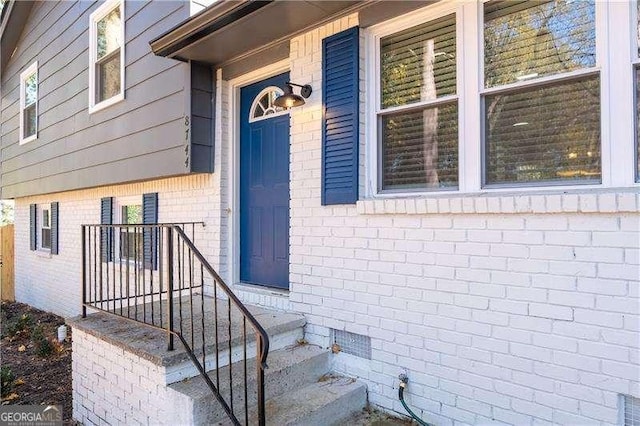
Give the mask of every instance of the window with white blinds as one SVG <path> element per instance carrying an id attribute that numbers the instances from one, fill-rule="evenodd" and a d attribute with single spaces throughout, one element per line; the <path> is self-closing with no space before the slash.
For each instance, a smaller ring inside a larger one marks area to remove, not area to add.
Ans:
<path id="1" fill-rule="evenodd" d="M 600 77 L 596 68 L 595 3 L 591 1 L 553 1 L 537 2 L 508 0 L 487 2 L 484 7 L 484 72 L 485 90 L 482 97 L 484 117 L 484 185 L 541 185 L 557 183 L 601 182 L 600 109 Z"/>
<path id="2" fill-rule="evenodd" d="M 374 197 L 390 198 L 437 192 L 500 192 L 515 188 L 519 191 L 574 189 L 589 187 L 616 188 L 640 184 L 640 0 L 622 3 L 591 0 L 453 0 L 438 2 L 366 29 L 367 55 L 366 92 L 368 97 L 366 139 L 367 143 L 366 192 Z"/>
<path id="3" fill-rule="evenodd" d="M 378 111 L 379 166 L 382 171 L 379 184 L 382 190 L 421 190 L 454 189 L 458 187 L 458 103 L 456 89 L 456 14 L 451 14 L 380 38 L 379 74 L 380 88 Z"/>

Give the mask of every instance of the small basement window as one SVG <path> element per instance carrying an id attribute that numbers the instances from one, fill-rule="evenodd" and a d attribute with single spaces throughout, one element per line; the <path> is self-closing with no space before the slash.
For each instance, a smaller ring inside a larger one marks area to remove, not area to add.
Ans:
<path id="1" fill-rule="evenodd" d="M 45 250 L 51 250 L 51 210 L 49 205 L 41 207 L 41 214 L 40 245 L 40 249 Z"/>
<path id="2" fill-rule="evenodd" d="M 108 0 L 90 15 L 90 46 L 89 99 L 89 112 L 94 112 L 124 99 L 124 66 L 125 62 L 124 51 L 125 29 L 124 4 L 123 0 Z"/>
<path id="3" fill-rule="evenodd" d="M 141 227 L 122 227 L 120 230 L 120 236 L 119 240 L 120 246 L 120 258 L 123 260 L 139 262 L 142 260 L 143 252 L 143 239 Z M 142 215 L 142 204 L 121 205 L 121 223 L 130 225 L 143 224 Z"/>
<path id="4" fill-rule="evenodd" d="M 35 62 L 20 74 L 20 145 L 29 142 L 37 138 L 37 117 L 38 113 L 37 109 L 38 91 L 38 63 Z"/>

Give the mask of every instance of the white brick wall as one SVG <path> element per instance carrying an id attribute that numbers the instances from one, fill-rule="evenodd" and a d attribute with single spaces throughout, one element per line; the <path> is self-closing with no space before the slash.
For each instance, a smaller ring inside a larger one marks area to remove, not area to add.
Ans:
<path id="1" fill-rule="evenodd" d="M 306 313 L 308 341 L 327 346 L 330 327 L 372 336 L 372 361 L 365 361 L 341 354 L 336 365 L 339 370 L 362 377 L 368 383 L 370 402 L 383 408 L 404 412 L 397 399 L 397 376 L 401 367 L 409 370 L 408 402 L 428 421 L 439 424 L 501 422 L 521 424 L 558 423 L 618 423 L 619 393 L 640 397 L 640 301 L 639 297 L 640 195 L 637 188 L 560 192 L 439 196 L 411 199 L 365 199 L 352 206 L 320 206 L 321 112 L 321 39 L 359 23 L 353 14 L 296 38 L 291 43 L 291 81 L 312 84 L 314 91 L 305 106 L 291 110 L 291 289 L 289 297 L 239 290 L 245 300 Z M 230 133 L 226 125 L 232 106 L 228 104 L 229 83 L 219 80 L 215 173 L 210 176 L 195 176 L 20 199 L 16 204 L 16 292 L 18 299 L 67 316 L 80 312 L 79 224 L 99 222 L 99 197 L 160 192 L 160 221 L 206 221 L 206 237 L 197 244 L 225 279 L 230 277 L 230 153 Z M 28 204 L 60 201 L 61 239 L 59 256 L 43 257 L 28 250 Z"/>
<path id="2" fill-rule="evenodd" d="M 72 345 L 73 355 L 73 417 L 84 425 L 103 425 L 107 424 L 136 425 L 153 425 L 157 424 L 178 425 L 191 423 L 190 401 L 184 396 L 164 386 L 166 375 L 165 369 L 107 342 L 74 328 Z"/>
<path id="3" fill-rule="evenodd" d="M 578 191 L 573 193 L 491 194 L 404 199 L 362 200 L 355 206 L 320 206 L 321 108 L 322 89 L 320 48 L 322 38 L 357 24 L 357 16 L 349 16 L 294 39 L 291 44 L 291 80 L 312 85 L 315 91 L 305 106 L 292 110 L 291 147 L 291 305 L 308 316 L 307 340 L 328 346 L 329 327 L 372 336 L 372 361 L 363 361 L 347 355 L 338 356 L 337 369 L 362 377 L 368 382 L 370 402 L 388 409 L 404 412 L 397 398 L 397 379 L 401 366 L 409 371 L 408 401 L 427 421 L 439 424 L 501 422 L 521 424 L 544 423 L 618 423 L 618 393 L 640 395 L 638 356 L 640 345 L 638 248 L 640 244 L 640 195 L 637 189 Z"/>
<path id="4" fill-rule="evenodd" d="M 141 183 L 105 187 L 93 189 L 17 199 L 15 205 L 15 273 L 16 299 L 63 316 L 72 316 L 81 313 L 81 224 L 100 224 L 100 198 L 105 197 L 139 197 L 142 203 L 142 193 L 159 192 L 158 213 L 160 222 L 205 222 L 205 231 L 196 243 L 213 267 L 226 273 L 226 268 L 220 268 L 226 253 L 221 247 L 223 234 L 219 174 L 174 178 Z M 29 250 L 29 205 L 49 203 L 59 201 L 59 255 L 51 255 Z"/>

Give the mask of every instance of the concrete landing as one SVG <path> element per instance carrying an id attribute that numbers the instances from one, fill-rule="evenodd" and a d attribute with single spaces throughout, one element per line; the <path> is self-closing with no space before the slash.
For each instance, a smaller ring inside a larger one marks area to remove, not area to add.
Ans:
<path id="1" fill-rule="evenodd" d="M 137 310 L 132 307 L 128 309 L 130 320 L 102 312 L 93 313 L 84 318 L 80 316 L 66 320 L 69 325 L 133 353 L 158 365 L 169 367 L 191 361 L 179 339 L 175 338 L 175 350 L 167 351 L 168 333 L 164 330 L 143 325 L 135 320 L 145 318 L 149 322 L 153 319 L 156 325 L 166 327 L 168 320 L 167 300 L 138 305 Z M 202 356 L 203 350 L 208 355 L 215 353 L 217 347 L 220 352 L 242 345 L 245 338 L 243 318 L 237 308 L 232 306 L 229 320 L 228 301 L 195 294 L 193 299 L 186 297 L 174 302 L 173 312 L 174 329 L 181 333 L 196 355 Z M 249 311 L 263 327 L 271 338 L 303 327 L 306 321 L 302 315 L 271 310 L 256 306 L 246 305 Z M 255 334 L 252 327 L 246 322 L 246 339 L 248 343 L 255 342 Z M 217 320 L 214 314 L 216 308 L 218 313 Z M 215 337 L 216 328 L 218 336 L 217 343 Z M 203 340 L 203 325 L 206 332 Z M 164 313 L 160 322 L 160 311 Z M 180 318 L 182 318 L 182 330 L 180 326 Z M 127 316 L 127 307 L 123 312 Z"/>

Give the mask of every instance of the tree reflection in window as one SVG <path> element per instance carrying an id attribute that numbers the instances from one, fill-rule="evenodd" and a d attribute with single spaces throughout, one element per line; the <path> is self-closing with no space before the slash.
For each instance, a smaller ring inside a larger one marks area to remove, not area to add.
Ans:
<path id="1" fill-rule="evenodd" d="M 37 109 L 36 105 L 37 99 L 37 72 L 35 71 L 24 79 L 24 92 L 23 129 L 23 133 L 22 137 L 25 138 L 35 135 L 37 130 Z"/>
<path id="2" fill-rule="evenodd" d="M 384 37 L 380 41 L 380 102 L 379 125 L 381 177 L 380 182 L 382 190 L 456 189 L 458 183 L 458 112 L 456 94 L 456 16 L 451 14 Z"/>
<path id="3" fill-rule="evenodd" d="M 548 77 L 545 81 L 523 87 L 506 88 L 497 93 L 484 95 L 485 129 L 485 184 L 526 184 L 574 181 L 600 181 L 600 83 L 597 71 L 577 76 L 566 76 L 567 72 L 582 70 L 588 71 L 596 66 L 595 47 L 595 5 L 593 1 L 576 0 L 572 1 L 558 0 L 554 1 L 493 1 L 485 4 L 484 24 L 485 56 L 485 87 L 490 88 L 526 81 L 534 83 L 542 77 Z M 555 75 L 564 77 L 554 82 Z"/>

